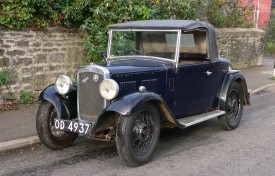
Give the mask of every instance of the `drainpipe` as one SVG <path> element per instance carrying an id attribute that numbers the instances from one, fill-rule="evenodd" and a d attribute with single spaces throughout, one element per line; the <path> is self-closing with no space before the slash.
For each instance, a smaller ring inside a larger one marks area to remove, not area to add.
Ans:
<path id="1" fill-rule="evenodd" d="M 259 22 L 260 8 L 260 0 L 258 0 L 257 6 L 257 10 L 256 21 L 256 28 L 259 28 Z"/>
<path id="2" fill-rule="evenodd" d="M 254 21 L 256 25 L 257 12 L 257 6 L 255 5 L 253 5 L 254 9 L 253 7 L 253 23 Z"/>

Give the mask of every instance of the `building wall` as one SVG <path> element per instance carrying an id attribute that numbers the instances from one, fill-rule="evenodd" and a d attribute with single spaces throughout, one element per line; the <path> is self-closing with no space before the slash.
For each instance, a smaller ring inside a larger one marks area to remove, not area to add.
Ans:
<path id="1" fill-rule="evenodd" d="M 74 71 L 81 66 L 84 55 L 83 37 L 76 33 L 68 31 L 62 31 L 58 32 L 53 29 L 45 32 L 39 31 L 30 31 L 32 30 L 22 31 L 4 30 L 0 31 L 0 71 L 7 71 L 10 73 L 12 82 L 11 81 L 10 91 L 14 93 L 13 96 L 18 98 L 18 93 L 20 90 L 31 91 L 35 93 L 39 92 L 47 86 L 55 81 L 56 75 L 63 73 L 73 76 Z M 0 96 L 9 96 L 7 87 L 3 85 L 0 89 Z"/>
<path id="2" fill-rule="evenodd" d="M 268 21 L 270 18 L 271 6 L 272 0 L 258 0 L 253 0 L 251 4 L 253 8 L 253 9 L 257 10 L 255 12 L 255 14 L 259 8 L 259 16 L 258 27 L 258 28 L 262 28 L 267 26 L 266 25 Z M 241 0 L 243 6 L 247 5 L 247 4 L 249 0 Z M 259 1 L 259 7 L 258 6 L 258 1 Z M 254 19 L 255 21 L 256 23 L 256 19 Z M 255 15 L 256 18 L 256 13 Z"/>

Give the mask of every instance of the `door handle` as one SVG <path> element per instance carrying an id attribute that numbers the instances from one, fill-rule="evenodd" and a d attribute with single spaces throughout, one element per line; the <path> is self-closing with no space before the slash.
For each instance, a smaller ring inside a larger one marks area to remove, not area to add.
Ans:
<path id="1" fill-rule="evenodd" d="M 208 76 L 212 74 L 213 73 L 207 70 L 206 72 L 205 72 Z"/>

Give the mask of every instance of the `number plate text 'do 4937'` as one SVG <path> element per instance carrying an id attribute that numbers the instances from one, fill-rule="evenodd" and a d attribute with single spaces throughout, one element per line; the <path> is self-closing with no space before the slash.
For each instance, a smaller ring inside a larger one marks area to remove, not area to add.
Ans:
<path id="1" fill-rule="evenodd" d="M 77 133 L 85 135 L 89 135 L 91 133 L 92 125 L 89 123 L 82 122 L 78 122 L 67 120 L 55 119 L 54 121 L 54 125 L 56 129 L 69 132 Z"/>

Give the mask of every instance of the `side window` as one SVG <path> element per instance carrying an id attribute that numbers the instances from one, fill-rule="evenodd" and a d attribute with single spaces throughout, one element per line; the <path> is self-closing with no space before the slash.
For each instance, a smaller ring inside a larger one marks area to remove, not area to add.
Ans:
<path id="1" fill-rule="evenodd" d="M 179 60 L 179 64 L 194 64 L 202 62 L 209 61 L 208 56 L 207 45 L 207 41 L 206 32 L 204 31 L 197 31 L 185 32 L 183 31 L 181 35 L 180 51 Z"/>
<path id="2" fill-rule="evenodd" d="M 180 45 L 181 49 L 184 48 L 195 48 L 196 46 L 194 38 L 194 34 L 182 33 L 181 36 L 181 41 Z"/>
<path id="3" fill-rule="evenodd" d="M 175 58 L 175 54 L 177 43 L 177 32 L 173 31 L 154 31 L 152 32 L 141 32 L 141 37 L 139 46 L 144 55 L 159 57 L 169 59 L 173 59 Z"/>

